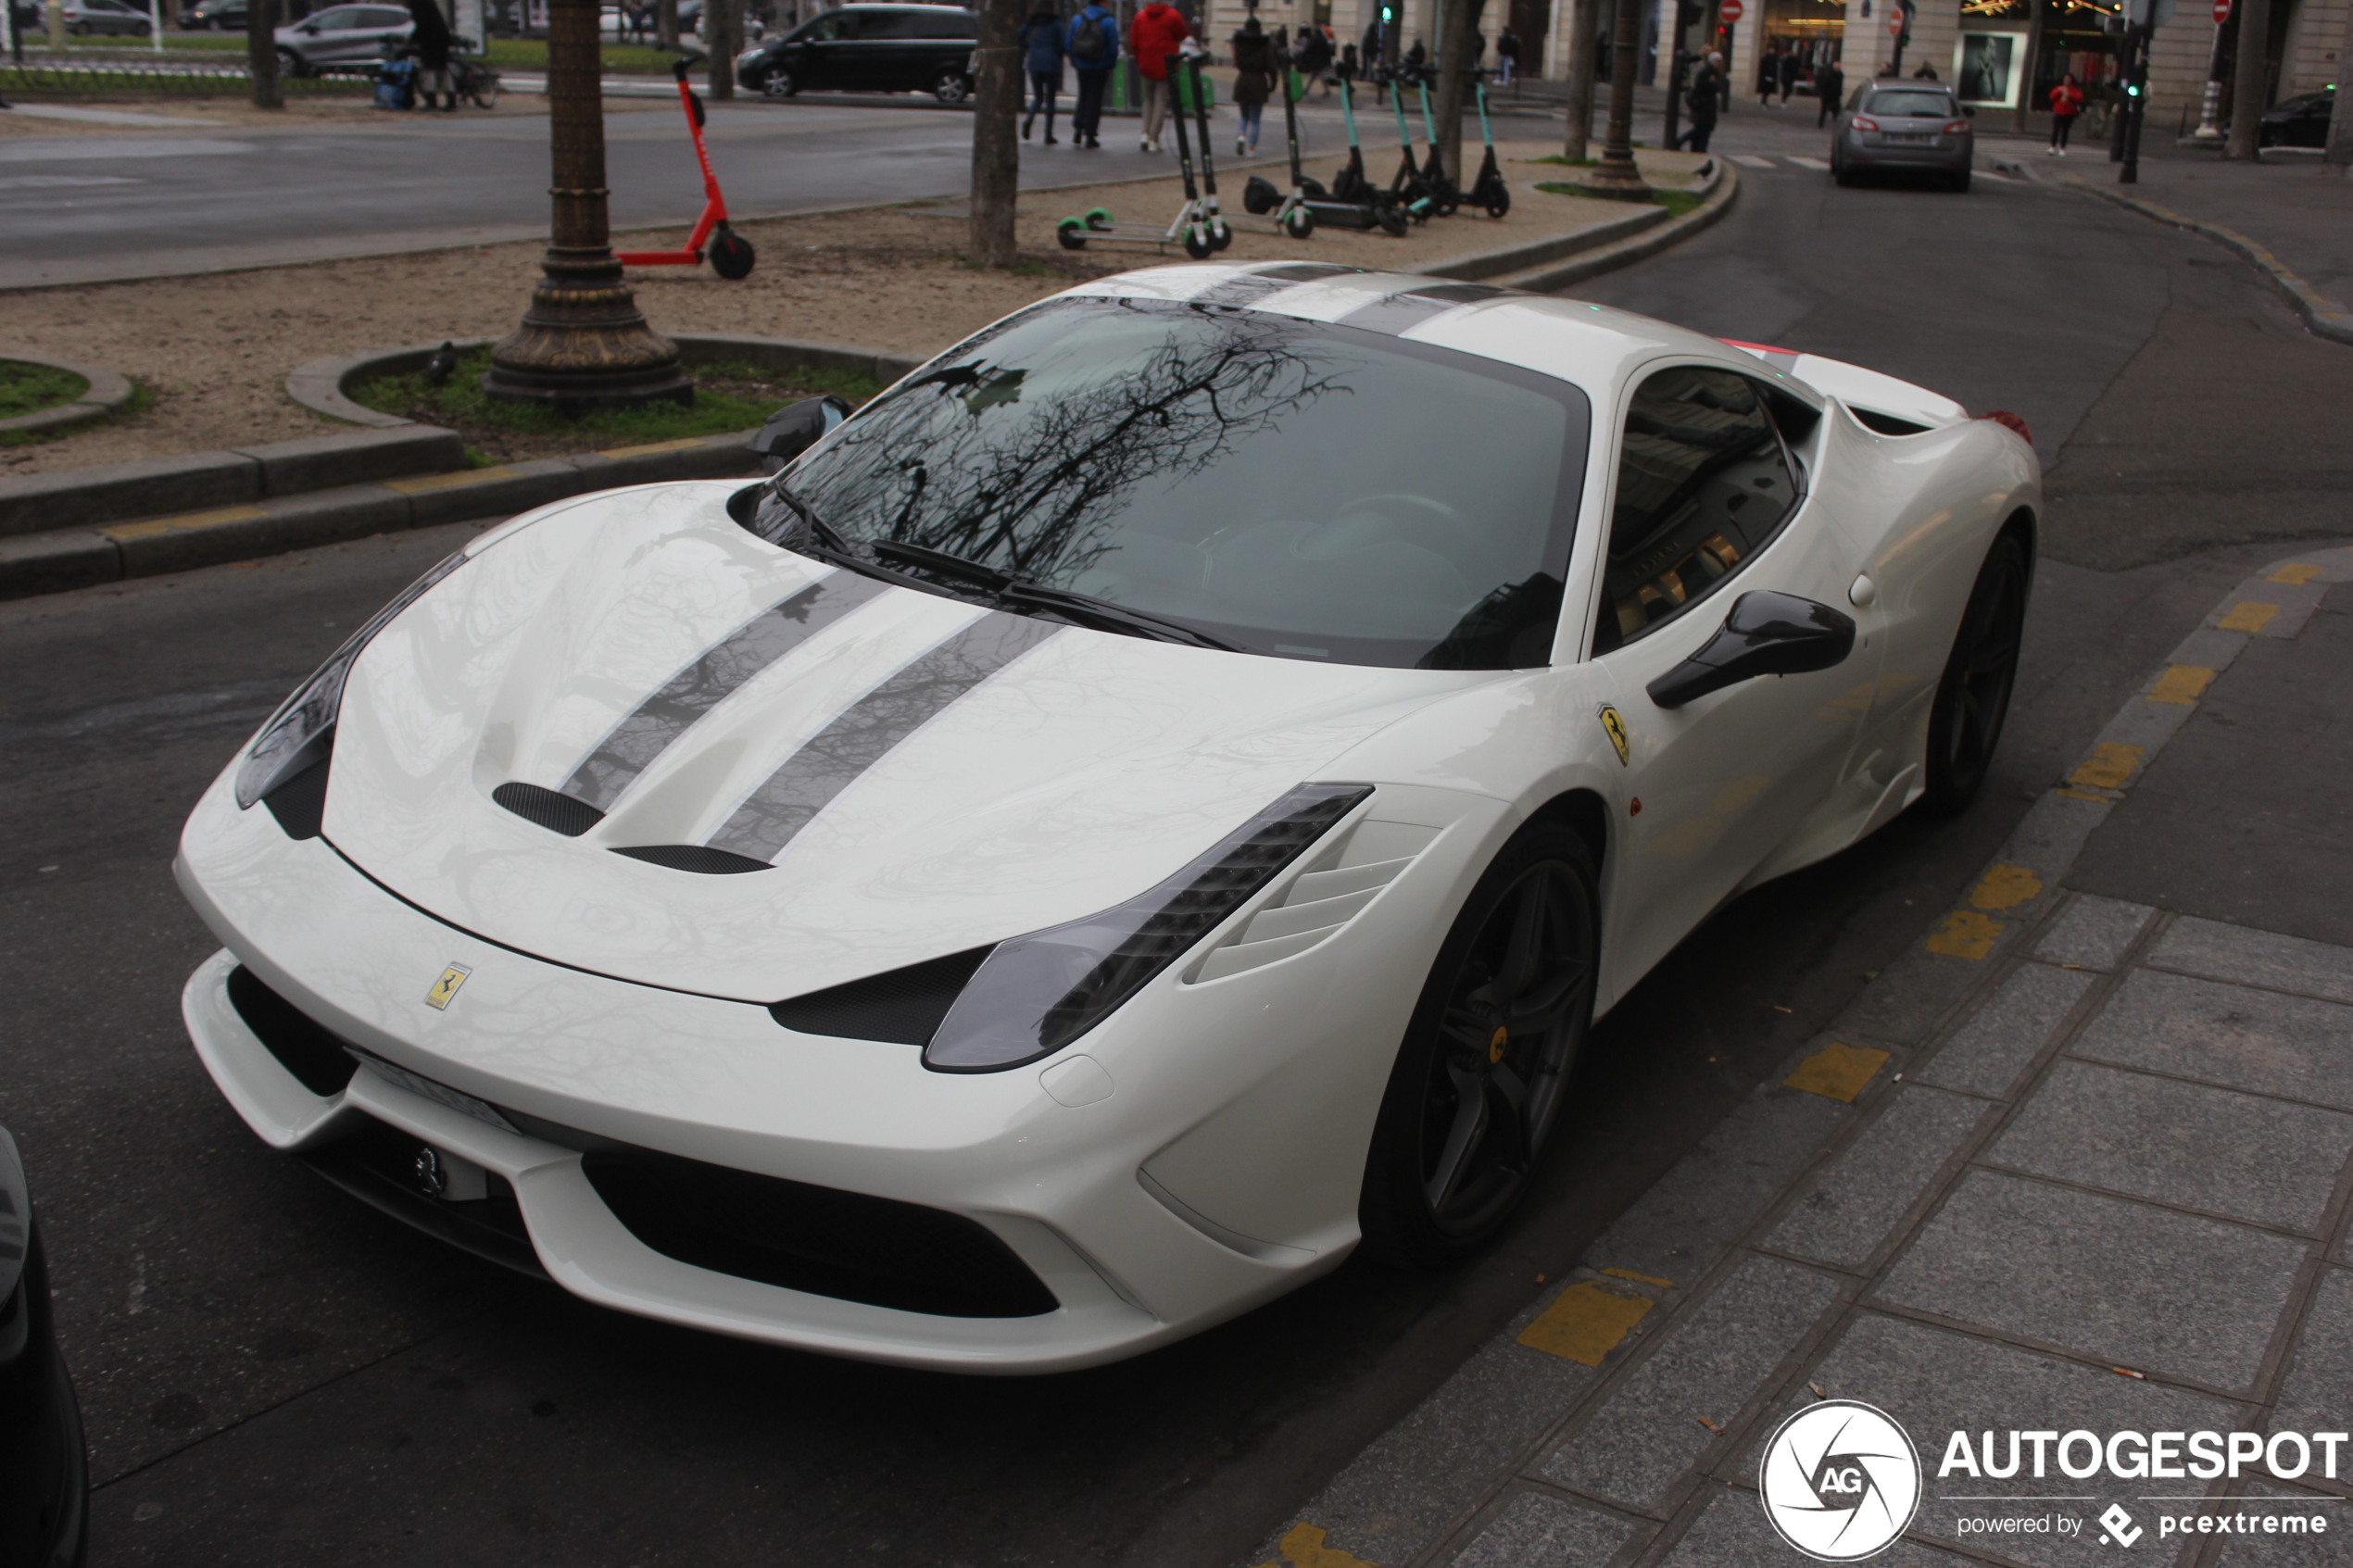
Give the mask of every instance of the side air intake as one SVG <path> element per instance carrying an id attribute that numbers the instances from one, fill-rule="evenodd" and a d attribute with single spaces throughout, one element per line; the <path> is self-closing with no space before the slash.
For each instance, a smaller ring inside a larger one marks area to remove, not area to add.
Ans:
<path id="1" fill-rule="evenodd" d="M 613 853 L 677 871 L 706 874 L 736 874 L 769 870 L 771 863 L 703 845 L 669 845 L 638 847 L 614 847 Z"/>
<path id="2" fill-rule="evenodd" d="M 981 947 L 872 976 L 771 1005 L 770 1011 L 778 1023 L 800 1033 L 926 1047 L 954 1001 L 992 948 Z"/>

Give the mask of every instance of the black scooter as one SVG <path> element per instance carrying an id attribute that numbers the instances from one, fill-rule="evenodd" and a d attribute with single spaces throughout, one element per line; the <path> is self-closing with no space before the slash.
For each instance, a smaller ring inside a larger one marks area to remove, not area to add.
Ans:
<path id="1" fill-rule="evenodd" d="M 1463 199 L 1460 191 L 1442 166 L 1428 83 L 1434 70 L 1426 69 L 1415 78 L 1425 126 L 1426 154 L 1421 171 L 1424 187 L 1438 216 L 1450 217 L 1460 207 Z"/>
<path id="2" fill-rule="evenodd" d="M 1286 194 L 1262 176 L 1251 175 L 1242 193 L 1245 210 L 1255 215 L 1273 215 L 1277 223 L 1295 213 L 1314 223 L 1365 230 L 1378 227 L 1394 235 L 1403 235 L 1409 226 L 1406 218 L 1379 197 L 1363 176 L 1361 152 L 1354 144 L 1353 114 L 1349 116 L 1352 162 L 1341 171 L 1340 182 L 1344 186 L 1352 175 L 1364 195 L 1345 198 L 1302 172 L 1295 101 L 1290 91 L 1290 60 L 1287 52 L 1277 51 L 1284 73 L 1283 94 L 1291 189 Z M 1343 82 L 1343 109 L 1347 109 L 1347 83 Z M 1307 232 L 1293 231 L 1294 237 L 1304 238 Z"/>
<path id="3" fill-rule="evenodd" d="M 1415 154 L 1403 102 L 1403 90 L 1406 76 L 1403 71 L 1390 73 L 1383 80 L 1389 89 L 1402 149 L 1402 162 L 1388 189 L 1390 200 L 1416 223 L 1426 222 L 1436 207 L 1434 194 Z"/>
<path id="4" fill-rule="evenodd" d="M 1340 98 L 1349 145 L 1349 159 L 1335 179 L 1330 194 L 1333 200 L 1344 203 L 1372 204 L 1381 193 L 1370 181 L 1365 171 L 1353 106 L 1353 80 L 1344 76 L 1340 82 Z"/>
<path id="5" fill-rule="evenodd" d="M 1507 215 L 1511 203 L 1510 191 L 1500 170 L 1491 132 L 1486 81 L 1488 73 L 1482 69 L 1474 80 L 1485 156 L 1478 173 L 1464 199 L 1468 205 L 1481 208 L 1491 218 L 1499 220 Z"/>

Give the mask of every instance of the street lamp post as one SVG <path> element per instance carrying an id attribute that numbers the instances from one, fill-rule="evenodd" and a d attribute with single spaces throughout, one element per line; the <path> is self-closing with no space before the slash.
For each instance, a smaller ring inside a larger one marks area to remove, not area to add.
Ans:
<path id="1" fill-rule="evenodd" d="M 547 84 L 551 125 L 552 231 L 540 278 L 519 328 L 495 346 L 482 388 L 495 397 L 548 405 L 569 415 L 664 399 L 691 404 L 694 385 L 681 367 L 676 345 L 648 326 L 610 247 L 600 81 L 598 0 L 550 0 Z"/>
<path id="2" fill-rule="evenodd" d="M 1654 197 L 1632 157 L 1631 134 L 1638 39 L 1641 26 L 1640 0 L 1617 0 L 1612 37 L 1612 68 L 1609 113 L 1604 148 L 1596 167 L 1582 180 L 1575 182 L 1578 194 L 1608 199 L 1647 202 Z"/>

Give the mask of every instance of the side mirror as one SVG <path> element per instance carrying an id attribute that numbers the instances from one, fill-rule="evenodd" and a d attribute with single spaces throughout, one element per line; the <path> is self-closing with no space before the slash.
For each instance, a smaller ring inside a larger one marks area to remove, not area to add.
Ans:
<path id="1" fill-rule="evenodd" d="M 1831 668 L 1846 659 L 1855 644 L 1855 621 L 1826 605 L 1772 591 L 1754 591 L 1740 596 L 1718 633 L 1688 659 L 1650 683 L 1646 690 L 1656 706 L 1672 710 L 1706 695 L 1761 675 L 1807 672 Z"/>
<path id="2" fill-rule="evenodd" d="M 754 435 L 749 444 L 750 450 L 761 458 L 765 473 L 775 474 L 846 419 L 850 411 L 848 404 L 838 396 L 827 395 L 793 403 L 774 412 Z"/>

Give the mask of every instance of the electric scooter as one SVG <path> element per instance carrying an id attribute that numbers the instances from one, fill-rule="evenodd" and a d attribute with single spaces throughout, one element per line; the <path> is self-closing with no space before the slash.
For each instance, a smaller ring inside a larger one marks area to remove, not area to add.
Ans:
<path id="1" fill-rule="evenodd" d="M 1484 145 L 1484 157 L 1478 175 L 1465 198 L 1468 205 L 1482 208 L 1491 218 L 1499 220 L 1507 215 L 1511 203 L 1510 191 L 1500 170 L 1491 132 L 1486 81 L 1488 73 L 1482 70 L 1475 76 L 1477 102 Z"/>
<path id="2" fill-rule="evenodd" d="M 1246 184 L 1242 202 L 1247 211 L 1258 215 L 1274 214 L 1278 224 L 1294 212 L 1303 215 L 1309 224 L 1294 237 L 1304 238 L 1316 223 L 1365 230 L 1378 227 L 1397 236 L 1405 233 L 1408 224 L 1406 218 L 1379 197 L 1363 176 L 1361 152 L 1354 145 L 1353 115 L 1350 119 L 1352 150 L 1351 164 L 1341 171 L 1342 184 L 1352 177 L 1365 194 L 1345 200 L 1302 172 L 1295 101 L 1289 90 L 1290 56 L 1278 51 L 1285 73 L 1284 107 L 1290 176 L 1290 193 L 1281 193 L 1263 176 L 1252 175 Z M 1345 109 L 1347 82 L 1342 83 Z"/>
<path id="3" fill-rule="evenodd" d="M 674 251 L 618 253 L 617 260 L 629 266 L 700 265 L 707 254 L 715 273 L 728 280 L 741 280 L 751 271 L 755 258 L 752 245 L 732 230 L 722 193 L 708 157 L 703 132 L 706 116 L 701 101 L 688 83 L 689 60 L 683 58 L 673 62 L 673 70 L 705 189 L 707 202 L 684 248 Z"/>
<path id="4" fill-rule="evenodd" d="M 1388 86 L 1401 143 L 1402 162 L 1389 187 L 1390 199 L 1417 223 L 1426 222 L 1435 207 L 1432 192 L 1416 158 L 1403 103 L 1403 73 L 1391 73 L 1383 80 Z"/>
<path id="5" fill-rule="evenodd" d="M 1172 106 L 1185 201 L 1164 232 L 1139 224 L 1119 224 L 1108 209 L 1097 207 L 1081 217 L 1063 218 L 1057 224 L 1057 240 L 1064 249 L 1078 250 L 1094 242 L 1156 249 L 1177 244 L 1194 259 L 1203 259 L 1231 245 L 1231 229 L 1217 210 L 1213 174 L 1206 196 L 1198 183 L 1187 124 L 1188 111 L 1182 104 Z M 1197 63 L 1189 80 L 1206 143 L 1206 108 L 1202 104 Z M 1168 78 L 1174 90 L 1182 58 L 1175 54 L 1167 56 Z"/>
<path id="6" fill-rule="evenodd" d="M 1333 200 L 1343 203 L 1372 205 L 1379 193 L 1366 175 L 1353 107 L 1353 81 L 1344 76 L 1340 82 L 1340 98 L 1349 145 L 1349 159 L 1336 176 L 1330 193 Z"/>
<path id="7" fill-rule="evenodd" d="M 1426 71 L 1416 76 L 1416 82 L 1426 134 L 1426 155 L 1422 169 L 1422 178 L 1436 215 L 1450 217 L 1461 207 L 1461 193 L 1442 167 L 1428 84 L 1430 72 Z"/>

